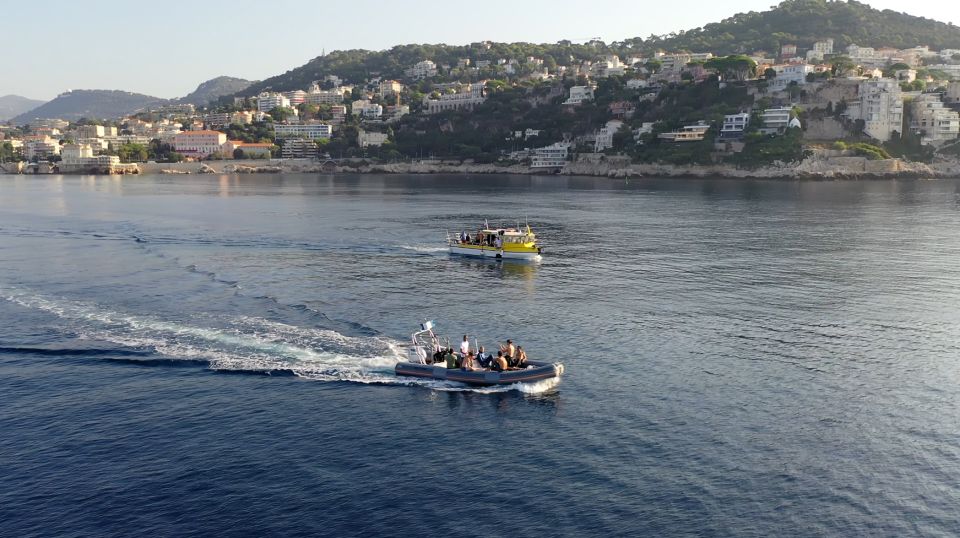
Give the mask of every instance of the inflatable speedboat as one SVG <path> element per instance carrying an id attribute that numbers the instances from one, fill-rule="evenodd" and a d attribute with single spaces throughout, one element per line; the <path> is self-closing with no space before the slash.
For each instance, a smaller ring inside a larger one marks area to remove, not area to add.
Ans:
<path id="1" fill-rule="evenodd" d="M 398 363 L 395 368 L 396 375 L 460 382 L 465 384 L 488 386 L 521 383 L 530 383 L 560 377 L 564 371 L 564 364 L 527 360 L 527 367 L 501 371 L 481 369 L 447 368 L 445 363 L 430 363 L 434 352 L 448 346 L 441 346 L 439 339 L 432 330 L 434 324 L 429 321 L 421 325 L 421 330 L 412 335 L 413 346 L 409 361 Z"/>

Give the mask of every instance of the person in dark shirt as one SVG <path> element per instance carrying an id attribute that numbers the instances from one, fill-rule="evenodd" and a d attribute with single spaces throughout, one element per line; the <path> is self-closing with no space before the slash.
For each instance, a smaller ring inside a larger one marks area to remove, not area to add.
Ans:
<path id="1" fill-rule="evenodd" d="M 478 354 L 476 356 L 476 361 L 478 365 L 482 368 L 489 368 L 491 364 L 493 357 L 489 354 L 485 353 L 485 350 L 483 346 L 480 346 Z"/>

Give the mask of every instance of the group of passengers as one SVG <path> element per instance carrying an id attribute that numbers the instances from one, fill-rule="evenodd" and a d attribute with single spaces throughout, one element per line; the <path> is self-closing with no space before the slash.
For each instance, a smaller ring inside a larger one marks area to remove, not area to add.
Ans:
<path id="1" fill-rule="evenodd" d="M 512 340 L 508 339 L 505 344 L 500 346 L 497 356 L 485 352 L 485 348 L 480 346 L 476 353 L 471 349 L 467 335 L 464 336 L 458 353 L 452 347 L 438 349 L 431 358 L 434 364 L 445 363 L 448 369 L 461 369 L 473 371 L 486 370 L 502 372 L 512 370 L 523 369 L 527 367 L 527 356 L 521 346 L 515 346 Z"/>
<path id="2" fill-rule="evenodd" d="M 502 235 L 502 230 L 497 235 L 477 233 L 472 240 L 470 234 L 464 231 L 460 233 L 459 239 L 461 244 L 479 245 L 497 248 L 502 248 L 503 244 Z"/>

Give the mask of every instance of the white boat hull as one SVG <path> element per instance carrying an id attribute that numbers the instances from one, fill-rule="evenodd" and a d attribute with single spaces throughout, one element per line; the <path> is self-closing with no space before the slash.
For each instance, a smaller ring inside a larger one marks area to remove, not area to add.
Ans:
<path id="1" fill-rule="evenodd" d="M 485 248 L 481 249 L 450 246 L 450 254 L 477 257 L 507 259 L 540 260 L 541 256 L 539 253 L 513 252 L 504 251 L 493 248 Z"/>

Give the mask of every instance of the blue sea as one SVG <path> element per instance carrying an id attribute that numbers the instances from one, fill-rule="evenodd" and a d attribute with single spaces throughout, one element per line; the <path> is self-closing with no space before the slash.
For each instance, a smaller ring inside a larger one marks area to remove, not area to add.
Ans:
<path id="1" fill-rule="evenodd" d="M 498 176 L 260 175 L 145 177 L 0 176 L 0 536 L 957 536 L 960 525 L 960 181 L 805 182 Z M 398 378 L 392 373 L 419 322 L 430 319 L 455 343 L 465 333 L 489 348 L 511 337 L 534 359 L 564 362 L 567 371 L 560 382 L 478 389 L 445 382 Z M 486 219 L 492 226 L 529 222 L 546 249 L 541 263 L 484 261 L 452 257 L 443 249 L 446 232 L 474 231 Z"/>

